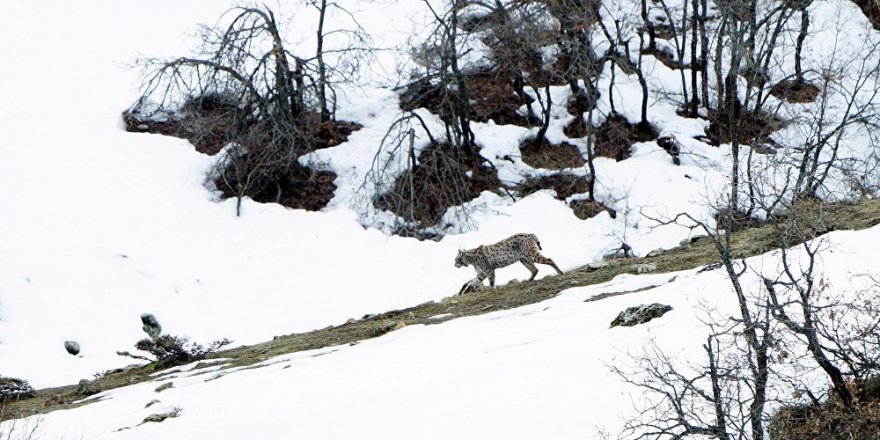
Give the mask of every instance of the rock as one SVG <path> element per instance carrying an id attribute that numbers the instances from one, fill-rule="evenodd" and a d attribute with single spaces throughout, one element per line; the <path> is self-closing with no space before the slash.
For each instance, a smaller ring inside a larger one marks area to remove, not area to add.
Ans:
<path id="1" fill-rule="evenodd" d="M 373 336 L 380 336 L 389 332 L 393 331 L 398 330 L 406 326 L 405 322 L 402 319 L 397 321 L 384 321 L 378 324 L 373 327 Z"/>
<path id="2" fill-rule="evenodd" d="M 647 252 L 646 257 L 655 257 L 660 255 L 664 253 L 666 249 L 660 248 Z"/>
<path id="3" fill-rule="evenodd" d="M 156 404 L 160 403 L 161 401 L 157 399 L 154 399 L 152 400 L 146 404 L 144 408 L 148 408 L 153 405 Z"/>
<path id="4" fill-rule="evenodd" d="M 657 264 L 655 263 L 647 263 L 643 264 L 639 264 L 635 266 L 636 270 L 637 273 L 640 274 L 653 272 L 657 270 Z"/>
<path id="5" fill-rule="evenodd" d="M 154 391 L 158 393 L 171 388 L 174 386 L 173 382 L 168 382 L 166 383 L 161 385 L 154 390 Z"/>
<path id="6" fill-rule="evenodd" d="M 79 396 L 88 396 L 96 394 L 102 391 L 101 387 L 94 381 L 92 381 L 85 379 L 80 380 L 76 389 L 75 394 Z"/>
<path id="7" fill-rule="evenodd" d="M 676 165 L 680 165 L 680 154 L 682 149 L 682 145 L 678 142 L 674 135 L 661 137 L 657 140 L 657 144 L 667 152 L 672 158 L 672 162 Z"/>
<path id="8" fill-rule="evenodd" d="M 151 314 L 147 313 L 146 314 L 142 314 L 140 318 L 143 324 L 142 330 L 149 335 L 151 339 L 155 340 L 158 339 L 162 332 L 161 326 L 155 316 Z"/>
<path id="9" fill-rule="evenodd" d="M 67 352 L 72 355 L 77 356 L 80 352 L 80 345 L 75 341 L 65 341 L 64 346 Z"/>
<path id="10" fill-rule="evenodd" d="M 141 424 L 148 423 L 159 423 L 169 418 L 173 418 L 178 417 L 181 411 L 179 408 L 174 408 L 173 410 L 166 412 L 154 414 L 149 415 L 143 420 Z"/>
<path id="11" fill-rule="evenodd" d="M 628 308 L 620 313 L 611 323 L 610 327 L 623 326 L 633 326 L 647 322 L 655 318 L 660 317 L 672 309 L 671 306 L 656 303 L 648 305 L 641 305 Z"/>
<path id="12" fill-rule="evenodd" d="M 603 259 L 603 261 L 593 262 L 588 263 L 585 267 L 592 270 L 597 270 L 602 268 L 608 266 L 608 261 Z"/>
<path id="13" fill-rule="evenodd" d="M 16 400 L 26 398 L 34 397 L 35 394 L 33 389 L 26 380 L 7 377 L 0 377 L 0 402 Z"/>

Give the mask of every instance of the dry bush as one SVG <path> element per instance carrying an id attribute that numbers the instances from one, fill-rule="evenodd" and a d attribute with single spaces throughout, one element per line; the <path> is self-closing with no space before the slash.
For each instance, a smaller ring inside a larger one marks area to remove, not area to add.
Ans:
<path id="1" fill-rule="evenodd" d="M 766 221 L 756 217 L 749 213 L 741 210 L 739 210 L 734 213 L 732 219 L 722 218 L 722 216 L 727 216 L 729 212 L 721 211 L 717 212 L 714 215 L 715 222 L 719 225 L 730 225 L 733 232 L 762 226 L 766 223 Z"/>
<path id="2" fill-rule="evenodd" d="M 866 383 L 866 388 L 871 391 L 863 394 L 854 411 L 850 411 L 833 399 L 820 404 L 809 404 L 784 406 L 771 417 L 768 429 L 771 438 L 775 440 L 875 440 L 880 438 L 880 378 L 873 378 Z"/>
<path id="3" fill-rule="evenodd" d="M 682 63 L 673 52 L 673 49 L 663 46 L 656 46 L 652 48 L 647 48 L 642 51 L 642 55 L 653 55 L 656 59 L 667 67 L 673 70 L 684 69 L 689 69 L 690 66 Z"/>
<path id="4" fill-rule="evenodd" d="M 573 211 L 577 218 L 584 220 L 594 217 L 604 211 L 607 211 L 612 219 L 616 219 L 617 211 L 593 200 L 574 200 L 569 203 L 569 206 Z"/>
<path id="5" fill-rule="evenodd" d="M 770 94 L 777 98 L 793 103 L 807 103 L 815 101 L 820 91 L 816 86 L 810 83 L 793 80 L 794 81 L 782 81 L 774 85 L 770 89 Z"/>
<path id="6" fill-rule="evenodd" d="M 139 341 L 134 345 L 137 349 L 149 353 L 155 357 L 155 361 L 164 367 L 180 365 L 196 361 L 202 359 L 208 355 L 216 352 L 233 342 L 228 339 L 223 339 L 215 341 L 206 346 L 192 342 L 186 337 L 167 335 L 162 335 L 155 339 L 146 338 Z"/>
<path id="7" fill-rule="evenodd" d="M 546 189 L 551 189 L 555 191 L 557 199 L 563 200 L 575 194 L 581 194 L 586 193 L 589 189 L 589 178 L 575 175 L 575 174 L 563 172 L 555 174 L 542 176 L 533 176 L 528 178 L 521 183 L 512 188 L 522 197 Z"/>
<path id="8" fill-rule="evenodd" d="M 373 202 L 376 208 L 390 211 L 401 217 L 405 222 L 413 224 L 414 230 L 421 229 L 437 225 L 449 207 L 459 206 L 476 198 L 484 191 L 497 191 L 501 185 L 494 168 L 483 167 L 484 160 L 476 153 L 469 153 L 462 149 L 453 148 L 447 144 L 434 143 L 422 151 L 418 157 L 418 163 L 397 177 L 390 189 L 376 197 Z"/>
<path id="9" fill-rule="evenodd" d="M 324 63 L 322 48 L 313 57 L 303 58 L 288 50 L 273 11 L 267 7 L 233 7 L 221 17 L 222 24 L 202 28 L 202 44 L 193 55 L 164 60 L 145 59 L 138 62 L 145 72 L 140 96 L 122 115 L 129 131 L 161 133 L 189 139 L 201 153 L 215 154 L 228 147 L 209 177 L 224 197 L 237 197 L 239 215 L 242 198 L 247 196 L 259 201 L 283 203 L 295 208 L 322 209 L 332 196 L 334 175 L 315 166 L 303 166 L 297 161 L 301 157 L 318 149 L 339 145 L 359 124 L 335 120 L 335 81 L 347 79 L 345 75 Z M 360 30 L 342 32 L 350 36 L 354 46 L 340 51 L 354 62 L 363 49 L 360 45 L 365 37 Z M 340 7 L 323 3 L 312 5 L 323 13 L 327 7 Z M 318 39 L 323 39 L 322 22 L 318 26 Z"/>
<path id="10" fill-rule="evenodd" d="M 582 167 L 586 162 L 579 150 L 576 146 L 565 142 L 558 144 L 551 144 L 545 138 L 541 139 L 531 139 L 525 142 L 520 146 L 520 150 L 523 162 L 535 168 L 555 169 L 576 168 Z"/>
<path id="11" fill-rule="evenodd" d="M 739 144 L 754 145 L 766 142 L 770 133 L 782 129 L 784 125 L 784 121 L 776 116 L 762 111 L 758 112 L 745 112 L 739 120 L 730 121 L 726 111 L 712 110 L 709 114 L 710 127 L 706 132 L 711 144 L 718 145 L 729 143 L 734 139 L 735 132 L 739 132 L 737 137 Z"/>
<path id="12" fill-rule="evenodd" d="M 229 141 L 228 133 L 235 131 L 235 125 L 241 118 L 235 114 L 240 110 L 234 96 L 215 92 L 210 92 L 203 95 L 191 96 L 175 111 L 163 115 L 159 119 L 151 112 L 137 106 L 124 111 L 123 116 L 127 131 L 160 134 L 182 138 L 190 141 L 199 152 L 210 155 L 216 155 Z"/>
<path id="13" fill-rule="evenodd" d="M 35 391 L 26 380 L 16 378 L 0 376 L 0 405 L 6 401 L 12 401 L 25 398 L 33 397 Z"/>
<path id="14" fill-rule="evenodd" d="M 620 161 L 631 157 L 631 145 L 637 142 L 644 142 L 656 139 L 658 134 L 655 128 L 649 124 L 632 124 L 621 115 L 615 113 L 608 116 L 600 126 L 591 130 L 594 137 L 594 156 L 606 157 Z M 566 135 L 573 138 L 587 136 L 586 128 L 579 118 L 575 118 L 564 130 Z"/>
<path id="15" fill-rule="evenodd" d="M 527 127 L 540 126 L 541 120 L 521 115 L 518 111 L 520 107 L 532 103 L 517 95 L 512 85 L 512 79 L 502 76 L 500 72 L 485 71 L 463 75 L 462 81 L 466 83 L 468 90 L 472 90 L 466 116 L 470 120 L 477 122 L 486 122 L 491 120 L 500 125 L 517 125 Z M 424 78 L 408 85 L 403 91 L 400 98 L 400 108 L 405 111 L 411 111 L 420 108 L 424 108 L 437 115 L 445 122 L 451 123 L 454 117 L 453 108 L 448 103 L 460 99 L 455 90 L 445 88 L 439 83 Z"/>

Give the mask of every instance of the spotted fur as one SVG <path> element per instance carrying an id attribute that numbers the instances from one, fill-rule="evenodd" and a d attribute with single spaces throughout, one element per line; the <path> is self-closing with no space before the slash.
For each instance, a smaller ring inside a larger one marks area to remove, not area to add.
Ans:
<path id="1" fill-rule="evenodd" d="M 455 261 L 455 267 L 473 266 L 477 273 L 477 277 L 464 285 L 458 294 L 464 294 L 469 288 L 482 283 L 485 278 L 489 278 L 490 286 L 494 287 L 496 269 L 508 266 L 518 261 L 522 263 L 531 273 L 529 280 L 533 280 L 539 271 L 534 263 L 550 265 L 561 275 L 562 272 L 552 259 L 543 256 L 540 252 L 541 246 L 536 235 L 520 233 L 491 245 L 485 245 L 469 250 L 459 251 Z"/>

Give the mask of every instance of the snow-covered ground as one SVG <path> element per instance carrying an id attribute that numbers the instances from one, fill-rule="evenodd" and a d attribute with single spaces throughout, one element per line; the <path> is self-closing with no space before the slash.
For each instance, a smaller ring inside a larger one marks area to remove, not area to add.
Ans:
<path id="1" fill-rule="evenodd" d="M 189 366 L 144 383 L 100 393 L 101 401 L 73 410 L 59 411 L 20 422 L 18 426 L 39 426 L 39 432 L 69 438 L 106 439 L 174 438 L 278 438 L 292 436 L 308 438 L 486 438 L 597 438 L 602 431 L 617 435 L 642 392 L 622 385 L 620 378 L 610 372 L 612 364 L 624 368 L 632 362 L 627 353 L 640 354 L 652 340 L 669 356 L 679 360 L 700 359 L 708 330 L 703 321 L 714 314 L 737 308 L 723 269 L 697 274 L 697 269 L 675 273 L 619 277 L 605 284 L 566 290 L 553 299 L 523 307 L 426 326 L 411 326 L 362 343 L 279 356 L 252 368 L 227 370 L 219 374 L 212 368 L 189 371 Z M 875 274 L 880 248 L 861 245 L 880 240 L 880 226 L 864 231 L 828 234 L 820 269 L 828 283 L 841 293 L 853 288 L 855 274 Z M 613 317 L 626 307 L 654 302 L 672 305 L 673 311 L 642 326 L 608 328 Z M 770 273 L 775 269 L 776 258 L 760 256 L 747 260 L 750 267 Z M 179 410 L 178 417 L 159 423 L 138 424 L 148 415 Z M 583 301 L 602 292 L 635 292 L 594 302 Z M 745 277 L 747 291 L 762 288 L 757 274 Z M 156 392 L 156 388 L 171 381 L 174 387 Z M 161 401 L 145 408 L 154 399 Z"/>
<path id="2" fill-rule="evenodd" d="M 474 274 L 452 266 L 457 250 L 496 241 L 516 232 L 537 233 L 545 251 L 564 271 L 594 261 L 626 239 L 638 254 L 678 244 L 690 231 L 677 227 L 655 228 L 641 213 L 658 216 L 687 211 L 702 219 L 713 214 L 706 202 L 719 192 L 730 161 L 724 148 L 711 147 L 691 138 L 702 134 L 705 122 L 677 117 L 672 104 L 652 97 L 652 121 L 663 134 L 675 134 L 686 148 L 679 168 L 655 142 L 638 144 L 627 161 L 597 160 L 600 195 L 624 215 L 581 220 L 547 191 L 515 202 L 486 193 L 469 231 L 432 243 L 391 236 L 365 225 L 356 194 L 398 105 L 390 75 L 425 12 L 418 1 L 348 2 L 384 48 L 401 49 L 382 52 L 366 87 L 343 90 L 339 116 L 365 125 L 344 144 L 315 154 L 338 173 L 336 197 L 324 212 L 307 212 L 245 201 L 242 217 L 235 217 L 234 201 L 218 201 L 203 183 L 213 159 L 198 153 L 183 139 L 125 132 L 119 115 L 137 95 L 138 71 L 129 67 L 137 56 L 169 56 L 189 53 L 196 23 L 213 23 L 230 5 L 226 0 L 194 2 L 152 1 L 7 1 L 0 16 L 0 253 L 0 375 L 25 378 L 36 387 L 68 384 L 132 361 L 115 355 L 143 337 L 138 315 L 153 312 L 168 332 L 204 342 L 227 337 L 239 344 L 257 343 L 278 335 L 338 324 L 350 318 L 448 297 Z M 544 303 L 430 326 L 414 326 L 354 346 L 336 347 L 275 358 L 264 367 L 234 372 L 207 382 L 207 375 L 175 374 L 175 387 L 156 394 L 157 381 L 106 392 L 103 402 L 42 417 L 41 428 L 48 438 L 145 438 L 149 437 L 280 438 L 406 437 L 591 438 L 602 424 L 614 433 L 633 398 L 607 368 L 619 355 L 651 338 L 685 358 L 694 354 L 704 336 L 694 305 L 709 302 L 726 311 L 732 298 L 721 272 L 689 273 L 620 278 L 604 285 L 572 289 Z M 832 281 L 843 285 L 849 273 L 870 272 L 878 250 L 859 245 L 880 240 L 880 228 L 857 233 L 835 232 L 826 262 Z M 476 124 L 484 155 L 513 180 L 528 166 L 498 159 L 515 151 L 527 129 Z M 616 313 L 626 306 L 658 300 L 676 307 L 667 317 L 634 329 L 606 328 Z M 861 14 L 847 1 L 817 2 L 818 28 L 834 29 L 835 23 Z M 636 117 L 640 92 L 635 78 L 618 73 L 616 103 L 621 114 Z M 279 3 L 292 40 L 308 45 L 312 28 L 295 25 L 301 18 Z M 582 302 L 594 294 L 666 283 L 661 287 L 599 302 Z M 183 410 L 178 419 L 135 427 L 147 414 L 176 406 Z M 652 86 L 672 88 L 678 79 L 671 70 L 655 62 Z M 499 271 L 498 283 L 527 276 L 525 268 L 515 266 Z M 566 116 L 561 112 L 547 136 L 558 141 Z M 74 358 L 63 350 L 66 339 L 79 342 L 83 352 Z M 808 41 L 809 54 L 824 47 L 820 34 Z M 866 20 L 848 20 L 858 34 Z M 400 14 L 408 19 L 390 21 L 387 14 Z M 161 405 L 142 408 L 155 397 Z"/>

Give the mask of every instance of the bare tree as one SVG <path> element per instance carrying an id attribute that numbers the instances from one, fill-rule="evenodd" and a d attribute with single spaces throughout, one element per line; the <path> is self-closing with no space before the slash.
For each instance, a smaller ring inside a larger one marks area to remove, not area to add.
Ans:
<path id="1" fill-rule="evenodd" d="M 209 178 L 227 196 L 236 196 L 239 215 L 242 197 L 249 196 L 265 201 L 277 201 L 289 196 L 284 188 L 294 182 L 311 181 L 321 173 L 297 163 L 300 156 L 338 141 L 335 137 L 342 136 L 332 120 L 335 110 L 333 83 L 351 78 L 327 64 L 325 56 L 330 49 L 325 45 L 326 30 L 324 17 L 331 6 L 344 11 L 335 4 L 317 0 L 308 3 L 318 9 L 317 52 L 311 59 L 298 56 L 288 49 L 274 12 L 266 7 L 235 7 L 224 14 L 219 25 L 201 27 L 202 46 L 197 54 L 168 60 L 146 59 L 139 61 L 146 72 L 140 96 L 125 114 L 126 119 L 141 123 L 174 124 L 181 127 L 175 134 L 196 134 L 198 138 L 212 137 L 216 152 L 222 145 L 230 146 Z M 355 62 L 363 56 L 368 38 L 358 25 L 354 30 L 345 32 L 353 44 L 335 58 Z"/>

